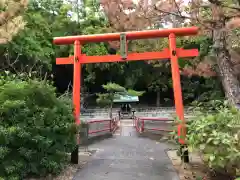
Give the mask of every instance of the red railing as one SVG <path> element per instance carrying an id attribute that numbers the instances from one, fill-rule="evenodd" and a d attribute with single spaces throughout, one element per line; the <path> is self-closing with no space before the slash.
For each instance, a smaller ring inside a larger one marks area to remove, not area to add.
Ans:
<path id="1" fill-rule="evenodd" d="M 96 134 L 102 132 L 109 132 L 113 133 L 117 130 L 118 126 L 118 122 L 119 120 L 117 117 L 110 119 L 92 120 L 88 122 L 89 125 L 93 124 L 108 123 L 104 125 L 103 128 L 104 129 L 93 130 L 89 130 L 88 134 L 90 135 L 91 134 Z"/>
<path id="2" fill-rule="evenodd" d="M 170 122 L 174 122 L 174 120 L 172 119 L 167 118 L 163 118 L 147 117 L 134 117 L 134 125 L 136 129 L 137 132 L 141 133 L 145 131 L 153 131 L 168 132 L 172 132 L 172 130 L 171 129 L 157 128 L 152 128 L 146 127 L 146 123 L 147 121 L 158 122 L 164 122 L 162 123 Z"/>

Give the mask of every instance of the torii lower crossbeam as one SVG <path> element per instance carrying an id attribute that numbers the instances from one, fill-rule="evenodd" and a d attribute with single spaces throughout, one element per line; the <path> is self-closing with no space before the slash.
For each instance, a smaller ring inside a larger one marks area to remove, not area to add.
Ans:
<path id="1" fill-rule="evenodd" d="M 169 59 L 171 58 L 169 49 L 164 49 L 163 51 L 157 52 L 134 53 L 130 53 L 125 60 L 122 60 L 122 57 L 119 55 L 113 55 L 93 56 L 87 56 L 84 54 L 81 55 L 81 58 L 80 63 L 82 64 L 97 63 L 101 63 L 106 62 L 104 63 L 117 62 L 133 61 L 152 60 L 164 60 Z M 177 48 L 176 51 L 176 55 L 181 58 L 194 57 L 198 56 L 198 51 L 197 49 L 193 49 L 187 50 L 181 48 Z M 74 56 L 69 56 L 71 57 L 60 58 L 56 58 L 56 64 L 60 65 L 67 64 L 74 64 Z"/>

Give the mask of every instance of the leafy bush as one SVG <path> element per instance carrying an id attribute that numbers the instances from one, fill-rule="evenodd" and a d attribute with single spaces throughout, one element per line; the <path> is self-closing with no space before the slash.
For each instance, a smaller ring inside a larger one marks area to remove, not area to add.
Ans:
<path id="1" fill-rule="evenodd" d="M 56 97 L 55 90 L 52 86 L 44 82 L 33 80 L 24 81 L 16 78 L 11 80 L 4 78 L 0 75 L 0 178 L 12 180 L 22 179 L 27 176 L 44 176 L 49 173 L 56 174 L 61 170 L 66 162 L 67 157 L 67 153 L 72 151 L 76 143 L 75 140 L 75 134 L 77 129 L 74 123 L 74 118 L 72 114 L 72 107 L 65 101 Z"/>
<path id="2" fill-rule="evenodd" d="M 196 112 L 195 116 L 187 121 L 187 141 L 188 147 L 190 152 L 195 151 L 199 152 L 202 157 L 203 161 L 209 167 L 216 172 L 220 172 L 232 176 L 240 176 L 240 115 L 240 111 L 224 102 L 214 101 L 208 103 L 212 104 L 216 103 L 215 107 L 210 110 L 210 112 L 201 112 L 198 110 L 207 110 L 198 107 L 193 110 Z M 171 137 L 174 142 L 178 142 L 177 129 L 171 133 Z M 179 122 L 176 117 L 176 122 L 179 123 Z"/>
<path id="3" fill-rule="evenodd" d="M 191 110 L 199 112 L 199 111 L 202 112 L 211 112 L 215 113 L 214 112 L 219 110 L 225 106 L 226 106 L 227 102 L 220 99 L 221 100 L 211 100 L 206 102 L 194 101 L 193 101 L 191 105 L 193 106 L 193 108 L 191 107 L 187 110 Z"/>
<path id="4" fill-rule="evenodd" d="M 191 123 L 188 124 L 188 134 L 187 138 L 189 147 L 202 153 L 204 162 L 206 162 L 210 168 L 213 168 L 214 170 L 224 172 L 228 174 L 235 175 L 239 175 L 240 171 L 240 112 L 235 108 L 227 106 L 227 105 L 219 109 L 219 111 L 214 114 L 205 113 L 196 117 L 192 119 Z"/>

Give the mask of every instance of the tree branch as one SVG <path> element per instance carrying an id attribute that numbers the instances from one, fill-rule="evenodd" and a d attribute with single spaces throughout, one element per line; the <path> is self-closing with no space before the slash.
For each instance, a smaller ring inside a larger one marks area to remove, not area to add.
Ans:
<path id="1" fill-rule="evenodd" d="M 161 12 L 167 14 L 173 15 L 179 17 L 183 19 L 193 19 L 189 16 L 183 16 L 182 14 L 178 14 L 173 12 L 170 12 L 159 9 L 156 5 L 156 3 L 154 6 L 154 10 L 160 11 Z"/>
<path id="2" fill-rule="evenodd" d="M 209 0 L 209 2 L 217 6 L 224 7 L 222 8 L 227 8 L 235 10 L 240 11 L 240 7 L 235 5 L 234 6 L 230 5 L 230 6 L 222 4 L 221 2 L 218 1 L 216 2 L 219 2 L 219 3 L 216 4 L 215 2 L 217 1 L 215 1 L 210 0 L 212 1 Z M 201 7 L 206 8 L 213 8 L 211 6 L 207 5 L 201 5 Z"/>
<path id="3" fill-rule="evenodd" d="M 176 1 L 177 0 L 173 0 L 178 12 L 180 16 L 182 16 L 182 12 L 181 14 L 180 8 Z"/>

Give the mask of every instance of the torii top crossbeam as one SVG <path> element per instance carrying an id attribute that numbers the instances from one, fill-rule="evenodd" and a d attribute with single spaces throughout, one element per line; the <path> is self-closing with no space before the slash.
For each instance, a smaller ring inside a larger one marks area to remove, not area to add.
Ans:
<path id="1" fill-rule="evenodd" d="M 150 38 L 167 37 L 171 34 L 175 34 L 175 36 L 182 36 L 195 35 L 199 32 L 197 27 L 187 27 L 185 28 L 178 28 L 168 29 L 152 30 L 140 31 L 124 32 L 125 35 L 126 33 L 126 38 L 127 40 L 146 39 Z M 59 37 L 55 37 L 53 41 L 55 43 L 53 44 L 61 45 L 72 44 L 76 41 L 80 41 L 81 44 L 92 42 L 102 42 L 115 41 L 119 41 L 121 33 L 108 33 L 106 34 L 101 34 L 87 35 L 73 36 Z"/>

